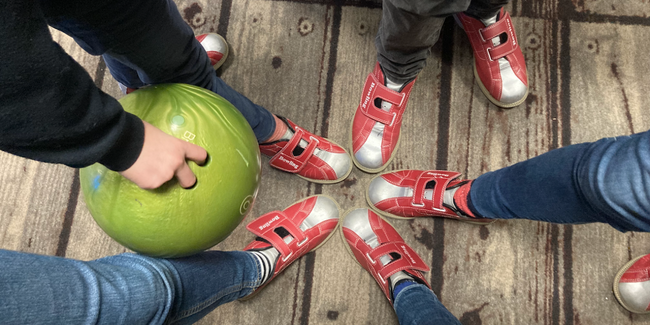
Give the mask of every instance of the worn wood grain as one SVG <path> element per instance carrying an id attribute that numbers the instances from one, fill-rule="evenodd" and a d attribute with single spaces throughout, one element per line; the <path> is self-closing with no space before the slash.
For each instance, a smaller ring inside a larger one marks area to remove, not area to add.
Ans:
<path id="1" fill-rule="evenodd" d="M 324 89 L 327 76 L 329 48 L 326 44 L 331 33 L 331 10 L 324 6 L 262 1 L 245 1 L 231 9 L 227 37 L 232 49 L 233 61 L 223 72 L 222 78 L 235 89 L 276 114 L 288 117 L 301 126 L 319 133 L 327 132 L 327 126 L 323 126 Z M 320 250 L 292 265 L 253 300 L 242 303 L 238 302 L 225 306 L 205 319 L 202 323 L 239 323 L 243 318 L 253 323 L 283 324 L 302 323 L 309 320 L 314 266 L 323 264 L 319 260 L 320 251 L 330 246 L 326 245 Z M 281 209 L 306 196 L 322 192 L 322 187 L 298 180 L 294 176 L 265 167 L 258 202 L 249 219 L 275 209 Z M 254 238 L 251 234 L 240 228 L 217 248 L 224 249 L 241 249 Z M 338 138 L 334 136 L 332 140 L 339 142 L 344 139 L 342 133 Z"/>
<path id="2" fill-rule="evenodd" d="M 310 323 L 319 324 L 370 324 L 395 323 L 396 319 L 390 305 L 370 275 L 365 271 L 351 258 L 344 245 L 347 245 L 339 235 L 319 253 L 318 265 L 314 282 Z M 380 11 L 366 8 L 344 7 L 335 15 L 340 15 L 340 19 L 334 19 L 333 34 L 338 31 L 337 44 L 333 44 L 336 57 L 336 66 L 329 69 L 335 72 L 330 93 L 325 94 L 330 97 L 331 105 L 329 122 L 330 136 L 340 136 L 342 145 L 351 152 L 350 124 L 359 101 L 366 76 L 374 67 L 376 56 L 374 48 L 374 39 L 380 17 Z M 341 184 L 323 187 L 323 192 L 335 198 L 341 205 L 343 211 L 365 206 L 365 189 L 371 177 L 355 168 L 349 178 Z M 321 265 L 327 265 L 324 270 Z"/>
<path id="3" fill-rule="evenodd" d="M 496 324 L 540 324 L 553 323 L 553 313 L 560 314 L 553 306 L 554 272 L 553 246 L 558 242 L 552 226 L 529 221 L 501 221 L 488 226 L 475 226 L 451 222 L 444 222 L 444 273 L 441 297 L 451 311 L 463 321 L 471 323 L 479 319 Z M 462 31 L 455 29 L 453 40 L 453 66 L 450 84 L 451 96 L 449 146 L 446 152 L 448 169 L 461 171 L 468 177 L 473 178 L 485 172 L 513 164 L 552 149 L 554 134 L 553 122 L 558 120 L 551 108 L 558 97 L 551 90 L 549 76 L 554 73 L 551 61 L 555 56 L 552 40 L 558 36 L 553 32 L 553 24 L 543 20 L 515 18 L 514 22 L 527 62 L 530 93 L 526 102 L 515 109 L 500 109 L 489 103 L 476 84 L 471 67 L 472 59 L 468 40 Z M 470 296 L 462 293 L 468 290 L 476 294 Z"/>
<path id="4" fill-rule="evenodd" d="M 650 67 L 647 61 L 640 58 L 648 49 L 648 27 L 621 26 L 613 24 L 572 23 L 571 28 L 571 112 L 571 143 L 578 143 L 596 140 L 603 137 L 618 137 L 650 129 L 650 119 L 647 115 L 647 108 L 650 103 L 647 92 L 650 87 L 650 81 L 643 77 Z M 573 254 L 574 304 L 576 317 L 585 323 L 607 323 L 612 324 L 635 323 L 650 323 L 647 317 L 630 316 L 628 312 L 620 307 L 611 293 L 612 280 L 621 265 L 639 255 L 649 254 L 650 238 L 646 233 L 632 233 L 622 234 L 604 225 L 574 226 Z"/>
<path id="5" fill-rule="evenodd" d="M 649 130 L 647 114 L 650 64 L 647 59 L 650 44 L 647 5 L 643 0 L 623 3 L 595 1 L 514 0 L 509 6 L 528 67 L 530 94 L 526 102 L 513 110 L 498 109 L 487 101 L 474 81 L 469 43 L 463 31 L 448 22 L 415 86 L 404 118 L 401 148 L 388 169 L 419 168 L 441 168 L 459 171 L 471 178 L 566 145 Z M 422 219 L 413 221 L 391 220 L 392 224 L 433 269 L 428 277 L 444 305 L 465 324 L 650 324 L 650 317 L 626 313 L 611 295 L 611 283 L 618 268 L 633 257 L 650 252 L 647 233 L 620 233 L 605 225 L 564 226 L 521 220 L 478 226 L 450 221 Z M 374 38 L 381 13 L 377 1 L 236 1 L 178 0 L 179 11 L 196 33 L 221 32 L 231 44 L 231 54 L 220 74 L 226 82 L 252 100 L 318 134 L 324 135 L 349 149 L 349 128 L 365 79 L 376 61 Z M 251 301 L 224 304 L 199 323 L 203 324 L 397 324 L 394 312 L 373 279 L 349 256 L 339 235 L 335 235 L 326 245 L 295 263 Z M 39 163 L 0 152 L 0 248 L 90 260 L 127 251 L 96 226 L 84 204 L 75 170 L 66 167 Z M 315 185 L 264 165 L 259 197 L 245 223 L 269 211 L 281 209 L 306 196 L 323 193 L 335 198 L 343 210 L 365 206 L 365 189 L 373 176 L 355 169 L 345 182 L 333 185 Z M 85 68 L 98 86 L 116 98 L 123 96 L 100 58 L 86 54 L 70 38 L 53 30 L 53 38 Z M 238 250 L 254 238 L 241 226 L 215 249 Z"/>
<path id="6" fill-rule="evenodd" d="M 605 1 L 595 0 L 585 0 L 579 1 L 573 0 L 572 2 L 576 11 L 590 13 L 620 16 L 634 16 L 647 18 L 650 14 L 650 7 L 646 1 L 642 0 L 620 2 L 612 0 Z"/>

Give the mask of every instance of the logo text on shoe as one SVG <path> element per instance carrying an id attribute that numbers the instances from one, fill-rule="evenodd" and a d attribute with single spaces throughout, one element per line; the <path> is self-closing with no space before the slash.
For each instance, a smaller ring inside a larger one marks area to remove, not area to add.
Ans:
<path id="1" fill-rule="evenodd" d="M 281 156 L 279 156 L 279 160 L 280 160 L 288 164 L 294 168 L 294 169 L 298 169 L 298 165 L 292 161 L 289 160 Z"/>
<path id="2" fill-rule="evenodd" d="M 372 82 L 369 88 L 365 98 L 362 104 L 362 108 L 366 108 L 369 102 L 372 98 L 371 99 L 371 95 L 376 85 L 375 82 Z"/>
<path id="3" fill-rule="evenodd" d="M 427 172 L 426 175 L 429 176 L 445 178 L 447 178 L 450 176 L 447 174 L 438 173 L 432 172 Z"/>
<path id="4" fill-rule="evenodd" d="M 407 255 L 410 260 L 412 264 L 417 264 L 417 263 L 413 257 L 411 256 L 407 250 L 407 248 L 403 245 L 400 247 L 402 248 L 404 253 Z"/>
<path id="5" fill-rule="evenodd" d="M 274 217 L 270 220 L 261 226 L 258 227 L 260 228 L 258 229 L 263 230 L 268 227 L 274 222 L 279 220 L 279 216 L 275 215 L 277 216 Z"/>
<path id="6" fill-rule="evenodd" d="M 507 26 L 508 26 L 509 34 L 514 36 L 514 33 L 510 20 L 506 20 Z M 511 41 L 513 46 L 516 46 L 516 39 L 515 37 L 511 37 Z"/>

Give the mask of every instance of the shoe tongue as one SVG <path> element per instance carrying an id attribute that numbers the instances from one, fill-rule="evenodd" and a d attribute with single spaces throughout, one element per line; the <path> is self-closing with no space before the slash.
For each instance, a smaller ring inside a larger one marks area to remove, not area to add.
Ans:
<path id="1" fill-rule="evenodd" d="M 386 77 L 386 87 L 394 91 L 399 92 L 402 87 L 405 83 L 398 83 L 393 81 Z M 392 106 L 393 105 L 388 102 L 382 100 L 380 105 L 378 105 L 381 109 L 388 112 L 391 108 Z"/>
<path id="2" fill-rule="evenodd" d="M 491 25 L 497 22 L 497 15 L 494 16 L 489 18 L 483 19 L 481 19 L 481 21 L 486 27 Z"/>
<path id="3" fill-rule="evenodd" d="M 379 246 L 380 244 L 379 239 L 375 236 L 369 239 L 364 239 L 364 240 L 371 248 L 375 248 Z M 387 254 L 380 257 L 380 259 L 379 259 L 383 265 L 385 265 L 392 261 L 392 260 L 391 256 Z"/>
<path id="4" fill-rule="evenodd" d="M 283 136 L 282 136 L 280 140 L 283 141 L 289 141 L 293 136 L 294 132 L 293 132 L 289 129 L 287 129 L 287 130 Z"/>
<path id="5" fill-rule="evenodd" d="M 496 15 L 495 16 L 488 18 L 479 20 L 487 27 L 497 22 L 497 19 L 498 15 Z M 499 36 L 492 38 L 493 45 L 496 46 L 501 44 L 501 42 Z"/>
<path id="6" fill-rule="evenodd" d="M 403 85 L 403 83 L 399 83 L 389 80 L 391 79 L 386 78 L 386 87 L 394 91 L 399 91 Z"/>
<path id="7" fill-rule="evenodd" d="M 458 186 L 457 188 L 449 189 L 445 190 L 443 197 L 443 203 L 453 207 L 454 209 L 458 209 L 457 208 L 453 199 L 454 197 L 454 195 L 458 189 Z"/>

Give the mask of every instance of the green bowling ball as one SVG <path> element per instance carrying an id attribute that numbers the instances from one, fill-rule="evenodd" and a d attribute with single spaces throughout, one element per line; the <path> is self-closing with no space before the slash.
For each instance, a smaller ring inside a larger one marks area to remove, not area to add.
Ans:
<path id="1" fill-rule="evenodd" d="M 183 189 L 175 179 L 154 190 L 144 190 L 125 178 L 99 164 L 80 169 L 80 182 L 86 204 L 96 222 L 111 237 L 129 249 L 146 255 L 165 258 L 187 256 L 209 248 L 225 239 L 241 222 L 251 208 L 257 193 L 261 168 L 260 154 L 256 137 L 244 117 L 228 101 L 212 92 L 195 86 L 180 84 L 169 84 L 152 86 L 138 90 L 122 98 L 120 102 L 126 111 L 134 114 L 171 135 L 207 149 L 210 158 L 203 167 L 189 161 L 189 166 L 197 177 L 197 184 L 191 189 Z"/>

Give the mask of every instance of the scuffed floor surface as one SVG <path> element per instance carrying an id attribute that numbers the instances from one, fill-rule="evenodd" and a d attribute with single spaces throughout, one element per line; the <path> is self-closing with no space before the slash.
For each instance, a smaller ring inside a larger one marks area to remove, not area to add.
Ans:
<path id="1" fill-rule="evenodd" d="M 388 169 L 453 169 L 471 178 L 562 146 L 649 130 L 649 98 L 650 7 L 646 1 L 587 0 L 583 1 L 515 0 L 508 6 L 527 62 L 530 93 L 525 103 L 512 110 L 498 109 L 486 99 L 473 79 L 471 48 L 464 32 L 449 20 L 414 88 L 404 119 L 400 150 Z M 427 276 L 444 304 L 465 324 L 650 324 L 650 317 L 631 315 L 617 304 L 610 288 L 617 269 L 634 257 L 650 252 L 650 236 L 642 233 L 620 233 L 605 225 L 564 226 L 528 221 L 501 221 L 485 227 L 451 221 L 425 219 L 391 222 L 433 269 Z M 217 31 L 229 40 L 231 55 L 220 73 L 224 80 L 254 101 L 308 129 L 349 147 L 349 125 L 360 97 L 364 81 L 375 62 L 374 38 L 381 14 L 379 2 L 358 0 L 338 1 L 199 0 L 177 2 L 182 14 L 197 34 Z M 349 257 L 338 235 L 320 249 L 295 263 L 251 301 L 230 303 L 214 310 L 200 324 L 397 324 L 395 314 L 372 278 Z M 0 244 L 1 248 L 84 259 L 93 259 L 126 251 L 96 227 L 82 200 L 77 171 L 63 166 L 40 164 L 0 152 Z M 355 169 L 346 181 L 333 185 L 315 185 L 293 176 L 270 168 L 265 157 L 261 190 L 248 221 L 268 211 L 282 209 L 305 196 L 322 193 L 336 198 L 343 210 L 366 205 L 364 194 L 371 176 Z M 68 38 L 56 32 L 53 37 L 84 66 L 103 90 L 117 97 L 123 96 L 100 58 L 87 55 Z M 215 249 L 229 250 L 242 249 L 254 236 L 241 227 Z"/>

